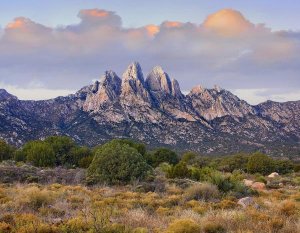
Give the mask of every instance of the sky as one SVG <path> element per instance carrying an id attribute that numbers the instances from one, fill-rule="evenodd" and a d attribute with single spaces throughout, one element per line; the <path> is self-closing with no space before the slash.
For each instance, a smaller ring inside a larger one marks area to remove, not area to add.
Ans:
<path id="1" fill-rule="evenodd" d="M 0 88 L 4 88 L 21 99 L 46 99 L 75 92 L 82 87 L 101 77 L 105 70 L 115 70 L 120 77 L 131 61 L 139 61 L 146 76 L 153 66 L 160 65 L 172 77 L 179 81 L 182 91 L 186 93 L 194 86 L 200 85 L 211 89 L 215 84 L 231 91 L 238 96 L 252 104 L 256 104 L 268 100 L 281 101 L 300 100 L 300 4 L 293 0 L 278 1 L 262 0 L 221 0 L 159 0 L 146 1 L 128 0 L 109 0 L 105 1 L 95 0 L 11 0 L 9 1 L 0 1 L 1 14 L 0 19 Z"/>

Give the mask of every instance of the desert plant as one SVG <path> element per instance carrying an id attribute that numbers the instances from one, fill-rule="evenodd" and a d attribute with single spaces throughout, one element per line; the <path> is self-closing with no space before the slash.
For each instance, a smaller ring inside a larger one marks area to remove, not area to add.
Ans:
<path id="1" fill-rule="evenodd" d="M 169 149 L 165 148 L 159 148 L 152 152 L 150 152 L 145 155 L 148 162 L 151 166 L 156 167 L 165 162 L 173 165 L 177 164 L 179 161 L 178 155 L 173 151 Z"/>
<path id="2" fill-rule="evenodd" d="M 266 175 L 270 173 L 274 170 L 274 163 L 272 159 L 266 155 L 259 152 L 257 152 L 250 156 L 248 161 L 247 164 L 247 171 L 250 173 L 261 173 L 262 175 Z"/>
<path id="3" fill-rule="evenodd" d="M 14 150 L 11 146 L 4 141 L 2 140 L 0 140 L 0 162 L 4 160 L 7 160 L 12 158 Z"/>
<path id="4" fill-rule="evenodd" d="M 223 226 L 218 223 L 208 223 L 208 224 L 204 226 L 204 232 L 207 233 L 225 233 L 226 231 L 226 230 Z"/>
<path id="5" fill-rule="evenodd" d="M 62 165 L 67 162 L 68 158 L 68 154 L 70 153 L 70 150 L 76 146 L 75 142 L 69 137 L 65 136 L 51 136 L 45 139 L 46 144 L 47 143 L 51 146 L 54 152 L 56 161 L 55 160 L 56 165 Z"/>
<path id="6" fill-rule="evenodd" d="M 37 210 L 42 207 L 48 205 L 52 202 L 53 198 L 52 197 L 51 192 L 50 192 L 46 190 L 40 190 L 40 189 L 36 187 L 32 187 L 27 189 L 26 189 L 24 193 L 24 198 L 23 196 L 26 205 L 34 210 Z"/>
<path id="7" fill-rule="evenodd" d="M 51 167 L 55 165 L 55 155 L 54 151 L 51 146 L 47 143 L 42 141 L 31 141 L 24 146 L 23 151 L 23 152 L 26 156 L 26 161 L 31 162 L 34 166 L 43 167 Z"/>
<path id="8" fill-rule="evenodd" d="M 207 183 L 197 183 L 193 185 L 186 189 L 184 196 L 184 197 L 186 201 L 193 200 L 209 200 L 217 198 L 219 196 L 219 192 L 217 186 Z"/>
<path id="9" fill-rule="evenodd" d="M 170 178 L 189 178 L 191 175 L 190 170 L 188 168 L 186 163 L 181 161 L 182 162 L 180 162 L 174 166 L 171 167 L 167 172 L 167 176 Z"/>
<path id="10" fill-rule="evenodd" d="M 105 182 L 111 184 L 123 183 L 127 183 L 135 179 L 144 179 L 151 170 L 150 166 L 146 162 L 140 153 L 135 149 L 123 143 L 119 143 L 118 141 L 112 141 L 105 144 L 101 147 L 97 151 L 91 164 L 88 169 L 88 182 Z"/>
<path id="11" fill-rule="evenodd" d="M 194 221 L 190 219 L 177 219 L 171 223 L 167 229 L 166 233 L 195 233 L 200 232 L 201 229 L 199 225 Z"/>

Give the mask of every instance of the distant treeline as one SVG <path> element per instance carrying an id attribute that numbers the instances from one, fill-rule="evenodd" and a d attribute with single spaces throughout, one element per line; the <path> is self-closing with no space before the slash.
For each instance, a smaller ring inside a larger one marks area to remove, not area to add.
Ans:
<path id="1" fill-rule="evenodd" d="M 189 178 L 199 180 L 215 171 L 220 172 L 228 172 L 232 173 L 236 172 L 266 175 L 272 172 L 276 172 L 283 174 L 300 170 L 300 164 L 287 160 L 275 159 L 259 152 L 249 154 L 243 153 L 219 157 L 203 156 L 194 152 L 187 152 L 180 155 L 174 151 L 166 148 L 159 148 L 152 150 L 148 150 L 145 144 L 128 139 L 115 139 L 107 143 L 91 148 L 84 146 L 80 146 L 74 142 L 71 138 L 64 136 L 52 136 L 42 140 L 37 140 L 26 143 L 23 147 L 18 149 L 11 146 L 4 141 L 0 141 L 0 161 L 7 160 L 14 160 L 18 162 L 26 162 L 38 167 L 50 167 L 61 166 L 69 168 L 88 168 L 89 179 L 91 183 L 99 181 L 103 181 L 109 183 L 127 183 L 134 179 L 145 179 L 150 177 L 154 170 L 158 167 L 165 172 L 169 178 Z"/>

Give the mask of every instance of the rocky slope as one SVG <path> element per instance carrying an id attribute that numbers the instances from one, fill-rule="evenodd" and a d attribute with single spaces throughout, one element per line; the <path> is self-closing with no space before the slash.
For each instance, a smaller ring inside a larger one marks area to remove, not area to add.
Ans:
<path id="1" fill-rule="evenodd" d="M 194 150 L 204 154 L 225 154 L 242 151 L 251 151 L 260 150 L 277 156 L 300 155 L 300 101 L 281 103 L 269 101 L 253 107 L 230 92 L 220 88 L 206 89 L 200 86 L 195 87 L 186 95 L 182 94 L 178 82 L 170 77 L 161 67 L 155 67 L 145 78 L 139 63 L 132 63 L 124 73 L 122 78 L 112 71 L 107 71 L 101 79 L 92 85 L 83 88 L 73 95 L 42 101 L 21 101 L 0 88 L 0 137 L 16 145 L 20 145 L 29 140 L 45 137 L 51 135 L 69 135 L 79 142 L 93 146 L 113 138 L 130 137 L 147 143 L 150 147 L 169 146 L 180 151 L 189 150 Z"/>

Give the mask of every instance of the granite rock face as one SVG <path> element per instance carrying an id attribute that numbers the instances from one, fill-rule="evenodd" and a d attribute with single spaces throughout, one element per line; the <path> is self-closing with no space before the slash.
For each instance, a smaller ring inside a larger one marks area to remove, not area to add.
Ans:
<path id="1" fill-rule="evenodd" d="M 68 135 L 81 144 L 93 146 L 114 138 L 131 138 L 145 142 L 150 147 L 164 146 L 171 147 L 180 151 L 189 150 L 199 151 L 203 154 L 225 154 L 243 151 L 247 152 L 259 150 L 273 155 L 282 156 L 292 155 L 296 156 L 300 154 L 300 101 L 281 103 L 269 101 L 255 106 L 251 105 L 229 92 L 216 86 L 212 89 L 207 89 L 201 86 L 196 86 L 186 95 L 182 94 L 178 82 L 170 77 L 161 67 L 157 66 L 147 75 L 145 80 L 140 64 L 135 62 L 130 65 L 121 78 L 112 71 L 106 71 L 100 80 L 89 86 L 83 88 L 73 95 L 42 101 L 22 101 L 0 88 L 0 138 L 19 146 L 29 140 L 41 138 L 51 135 Z"/>

